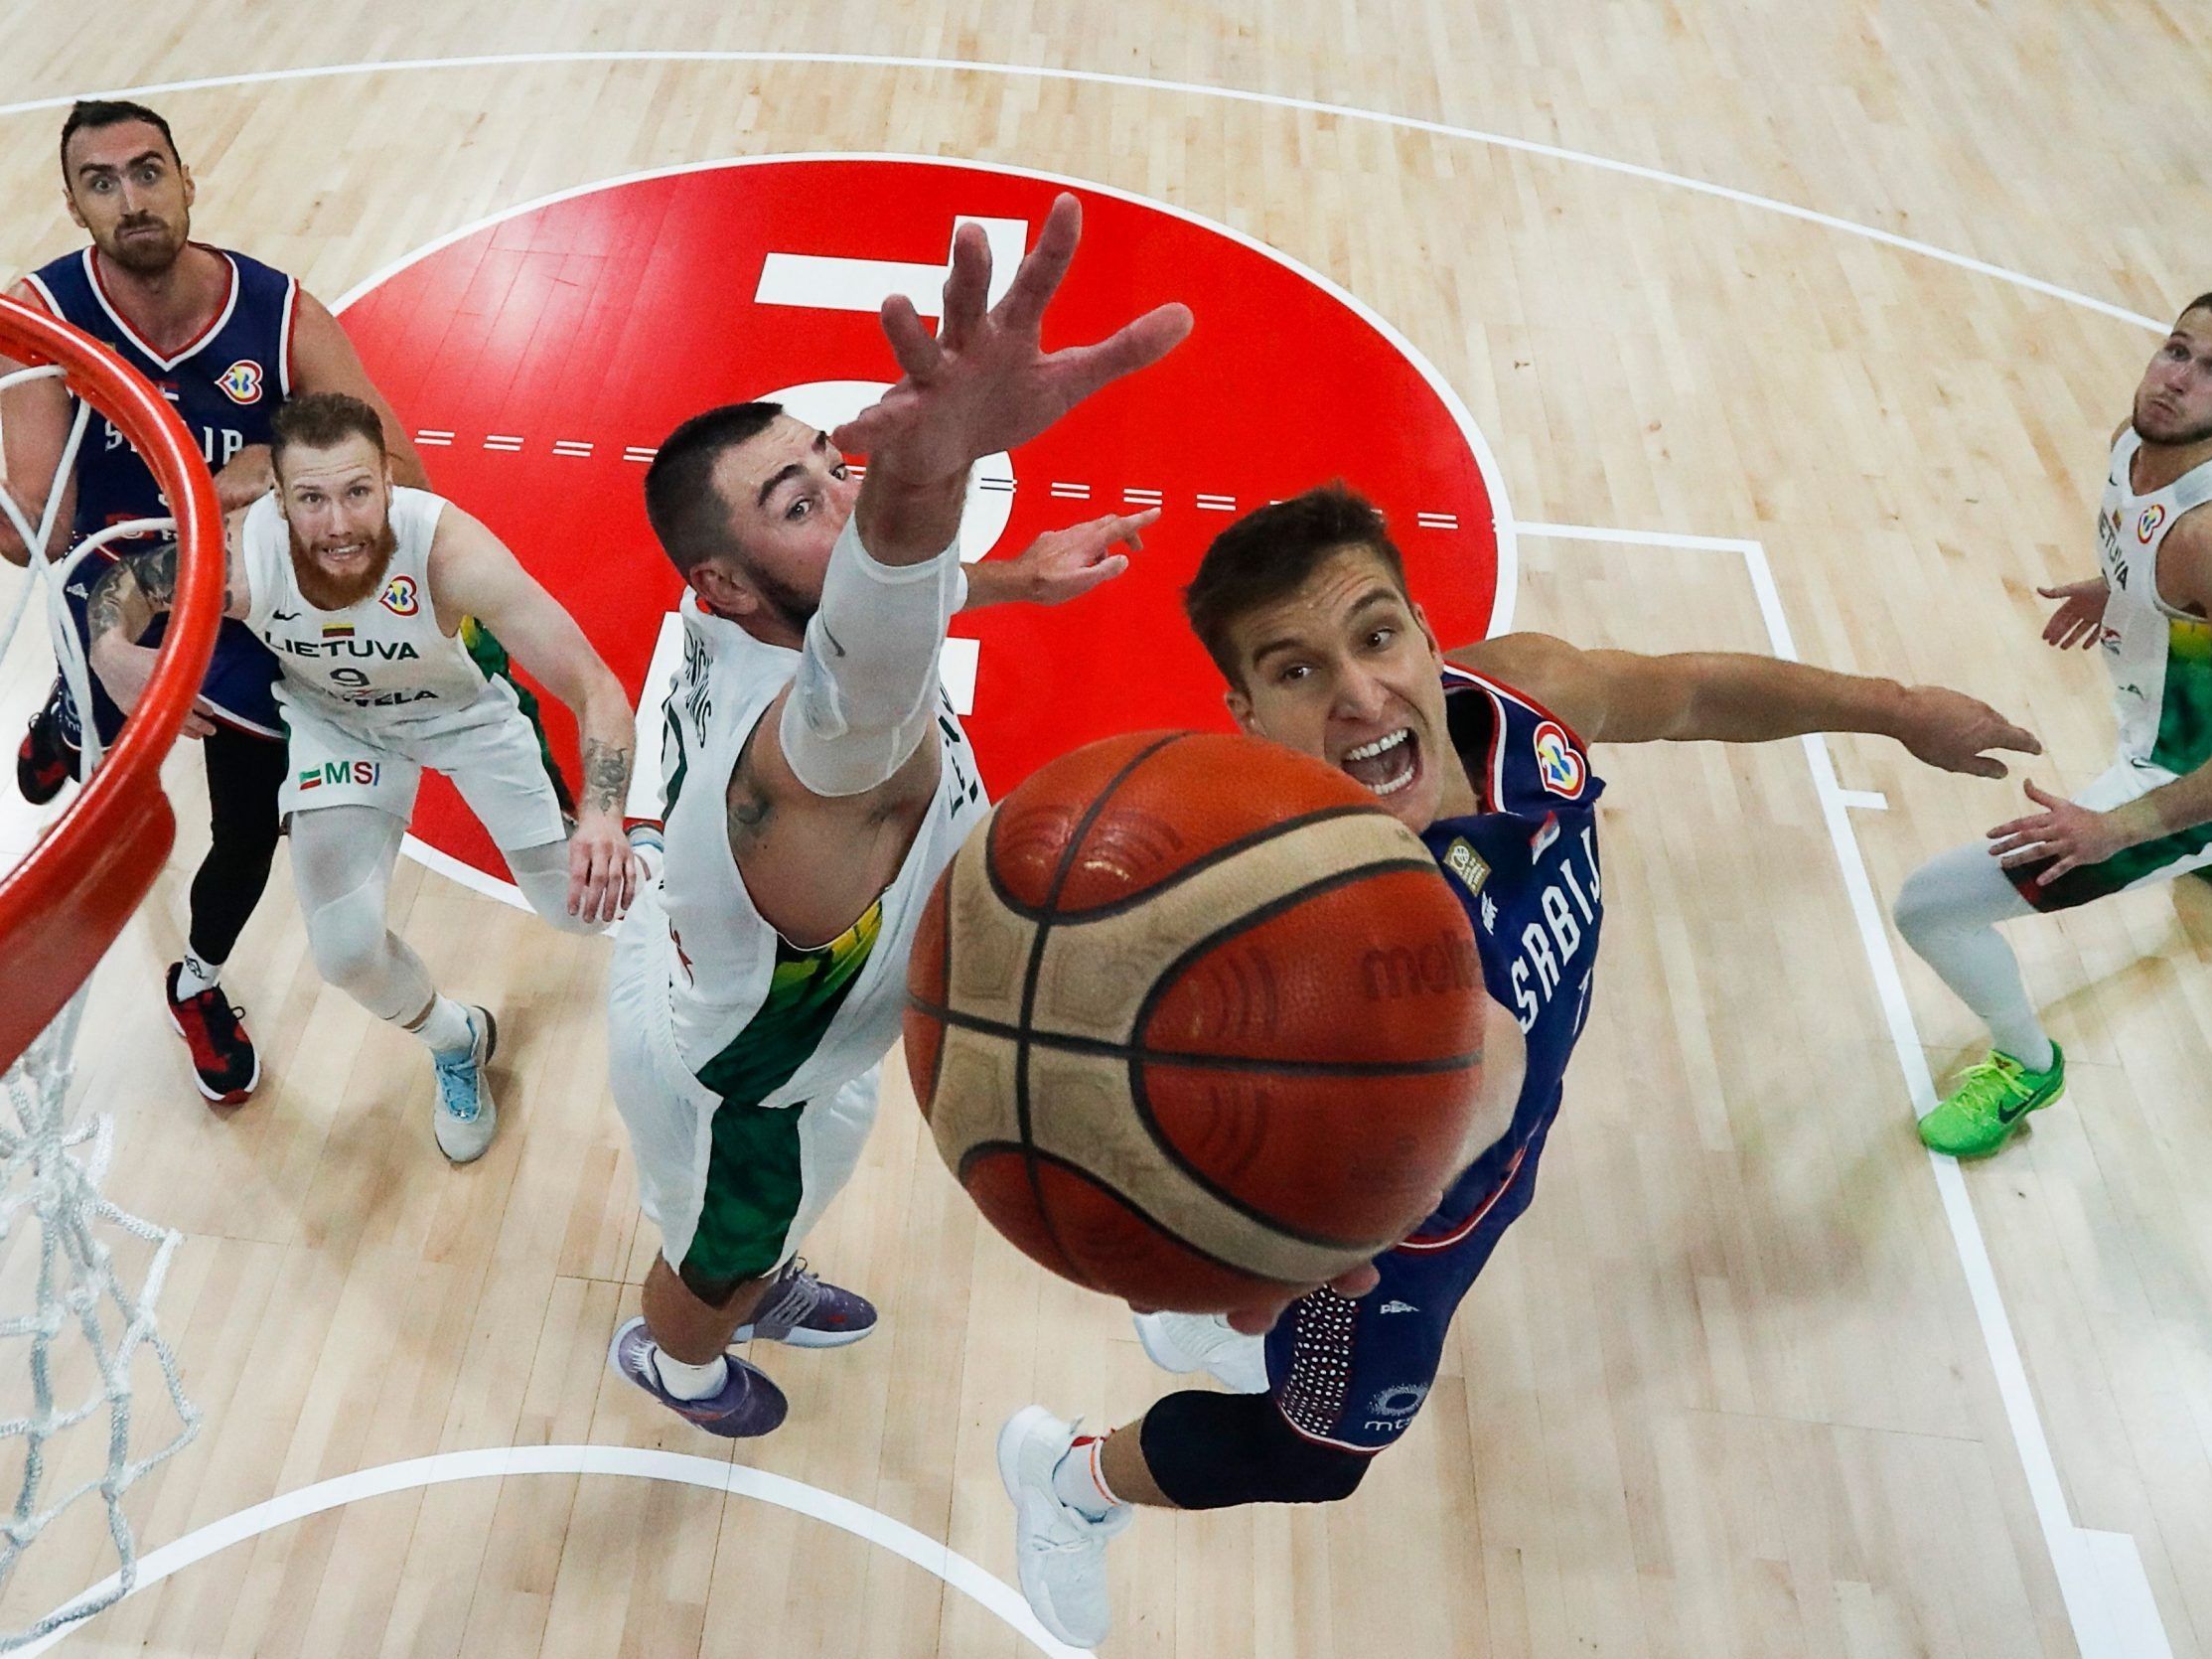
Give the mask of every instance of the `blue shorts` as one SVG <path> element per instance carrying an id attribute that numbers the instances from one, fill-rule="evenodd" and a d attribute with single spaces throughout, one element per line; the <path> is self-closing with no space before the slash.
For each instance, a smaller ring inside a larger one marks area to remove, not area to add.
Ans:
<path id="1" fill-rule="evenodd" d="M 202 685 L 201 698 L 222 723 L 280 741 L 285 732 L 272 689 L 281 673 L 277 660 L 243 622 L 225 617 L 220 626 L 215 650 Z M 88 649 L 87 608 L 91 589 L 112 564 L 94 552 L 72 578 L 66 596 L 80 649 Z M 113 743 L 124 717 L 94 674 L 90 677 L 95 724 L 103 747 Z M 74 749 L 81 746 L 77 714 L 65 679 L 57 689 L 53 706 L 65 742 Z M 161 615 L 138 643 L 154 646 L 164 638 L 169 617 Z"/>
<path id="2" fill-rule="evenodd" d="M 1353 1452 L 1375 1453 L 1396 1442 L 1420 1409 L 1434 1380 L 1453 1315 L 1507 1229 L 1528 1209 L 1534 1194 L 1538 1165 L 1553 1118 L 1548 1116 L 1504 1172 L 1497 1186 L 1470 1214 L 1446 1230 L 1420 1233 L 1375 1261 L 1382 1281 L 1358 1300 L 1320 1289 L 1292 1304 L 1265 1339 L 1265 1355 L 1271 1396 L 1291 1429 L 1308 1439 Z"/>

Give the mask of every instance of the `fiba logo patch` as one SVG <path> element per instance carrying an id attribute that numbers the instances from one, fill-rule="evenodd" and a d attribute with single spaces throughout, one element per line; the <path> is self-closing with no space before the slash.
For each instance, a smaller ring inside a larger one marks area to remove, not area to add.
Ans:
<path id="1" fill-rule="evenodd" d="M 258 402 L 263 394 L 263 371 L 259 365 L 249 360 L 240 360 L 232 364 L 213 382 L 233 402 L 242 405 L 250 405 Z"/>
<path id="2" fill-rule="evenodd" d="M 1443 861 L 1444 867 L 1457 877 L 1473 894 L 1480 891 L 1490 872 L 1490 866 L 1464 837 L 1456 837 L 1447 848 Z"/>
<path id="3" fill-rule="evenodd" d="M 400 617 L 412 617 L 419 613 L 419 602 L 417 585 L 411 576 L 403 574 L 393 577 L 379 597 L 379 602 L 385 609 Z"/>
<path id="4" fill-rule="evenodd" d="M 1563 797 L 1572 797 L 1580 794 L 1585 778 L 1585 768 L 1580 756 L 1575 752 L 1563 728 L 1556 721 L 1546 720 L 1537 727 L 1533 744 L 1540 775 L 1546 790 Z"/>
<path id="5" fill-rule="evenodd" d="M 2166 508 L 2161 504 L 2153 504 L 2142 511 L 2138 518 L 2137 528 L 2138 541 L 2147 545 L 2166 519 Z"/>

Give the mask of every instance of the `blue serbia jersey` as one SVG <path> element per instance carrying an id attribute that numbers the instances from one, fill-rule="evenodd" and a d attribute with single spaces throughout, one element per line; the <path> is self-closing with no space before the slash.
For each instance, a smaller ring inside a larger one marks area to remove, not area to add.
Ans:
<path id="1" fill-rule="evenodd" d="M 48 263 L 26 279 L 51 312 L 106 344 L 161 390 L 196 441 L 211 471 L 219 471 L 245 447 L 268 444 L 273 416 L 292 391 L 291 350 L 298 291 L 295 279 L 240 253 L 213 248 L 230 267 L 229 291 L 210 326 L 174 356 L 160 357 L 131 327 L 103 289 L 94 252 L 89 247 Z M 122 521 L 170 516 L 170 509 L 146 463 L 112 423 L 100 415 L 89 424 L 74 462 L 76 489 L 71 543 Z M 258 735 L 280 739 L 284 729 L 270 689 L 280 670 L 240 621 L 223 619 L 201 697 L 224 723 Z M 78 571 L 67 593 L 81 639 L 87 595 L 105 566 Z M 96 680 L 92 686 L 96 724 L 104 742 L 114 740 L 122 714 Z M 66 742 L 78 746 L 77 711 L 65 693 L 57 707 Z M 140 643 L 154 644 L 165 634 L 167 617 L 159 617 Z M 92 558 L 114 561 L 131 548 L 112 543 Z"/>
<path id="2" fill-rule="evenodd" d="M 1531 1141 L 1559 1109 L 1563 1073 L 1587 1018 L 1602 916 L 1595 806 L 1603 789 L 1577 737 L 1558 719 L 1503 684 L 1458 668 L 1445 669 L 1445 693 L 1449 734 L 1479 798 L 1476 815 L 1435 821 L 1421 835 L 1473 925 L 1487 989 L 1516 1016 L 1527 1045 L 1527 1072 L 1509 1131 L 1462 1173 L 1416 1240 L 1453 1231 L 1484 1204 L 1516 1171 Z"/>
<path id="3" fill-rule="evenodd" d="M 297 298 L 295 279 L 244 255 L 215 248 L 232 269 L 229 295 L 210 328 L 172 357 L 160 357 L 137 335 L 104 293 L 91 247 L 38 268 L 26 279 L 54 314 L 105 343 L 162 391 L 198 443 L 211 471 L 218 471 L 244 447 L 269 443 L 271 418 L 290 392 L 292 331 Z M 146 464 L 112 424 L 99 417 L 88 428 L 77 459 L 74 539 L 126 519 L 167 516 L 168 509 Z"/>

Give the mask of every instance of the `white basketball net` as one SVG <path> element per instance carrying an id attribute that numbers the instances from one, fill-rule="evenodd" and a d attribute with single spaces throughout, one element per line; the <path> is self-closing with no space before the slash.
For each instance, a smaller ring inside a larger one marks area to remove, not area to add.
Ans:
<path id="1" fill-rule="evenodd" d="M 16 1341 L 25 1342 L 31 1401 L 26 1415 L 0 1420 L 0 1448 L 21 1437 L 24 1476 L 12 1510 L 0 1519 L 0 1590 L 4 1590 L 23 1552 L 68 1508 L 97 1491 L 119 1562 L 118 1574 L 25 1629 L 0 1632 L 0 1652 L 34 1643 L 117 1601 L 136 1585 L 137 1550 L 121 1501 L 132 1484 L 195 1437 L 201 1416 L 183 1395 L 175 1356 L 156 1328 L 152 1314 L 181 1235 L 122 1211 L 101 1193 L 113 1144 L 113 1120 L 101 1113 L 73 1128 L 67 1114 L 75 1036 L 86 992 L 81 988 L 0 1081 L 7 1103 L 0 1117 L 0 1261 L 36 1247 L 36 1291 L 30 1311 L 0 1318 L 0 1373 L 12 1376 Z M 55 531 L 63 479 L 70 475 L 92 408 L 81 400 L 37 526 L 3 489 L 0 508 L 33 554 L 31 579 L 0 621 L 0 656 L 4 656 L 33 595 L 43 589 L 56 654 L 77 710 L 90 707 L 88 672 L 67 613 L 64 586 L 95 544 L 151 528 L 174 528 L 171 521 L 140 521 L 105 531 L 57 564 L 40 557 Z M 178 1422 L 176 1433 L 147 1455 L 132 1458 L 133 1365 L 142 1348 L 154 1357 Z M 74 1442 L 55 1438 L 105 1412 L 107 1433 L 104 1469 L 57 1493 L 44 1492 L 51 1467 Z M 135 1295 L 124 1286 L 102 1230 L 152 1245 L 151 1263 Z M 64 1378 L 81 1376 L 88 1357 L 93 1376 L 80 1397 L 56 1400 Z M 29 378 L 61 376 L 49 366 L 0 377 L 0 392 Z M 87 757 L 97 765 L 99 742 L 88 713 L 78 721 Z"/>

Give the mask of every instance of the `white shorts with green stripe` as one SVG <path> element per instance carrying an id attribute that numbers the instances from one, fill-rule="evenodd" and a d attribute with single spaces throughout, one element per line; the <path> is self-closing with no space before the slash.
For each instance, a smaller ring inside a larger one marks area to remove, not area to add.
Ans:
<path id="1" fill-rule="evenodd" d="M 609 1063 L 614 1099 L 630 1134 L 644 1213 L 662 1232 L 664 1256 L 695 1289 L 767 1275 L 790 1258 L 856 1167 L 876 1113 L 880 1061 L 821 1098 L 790 1106 L 766 1108 L 725 1101 L 685 1067 L 676 1042 L 668 977 L 673 956 L 657 885 L 644 890 L 617 932 L 609 982 Z"/>

